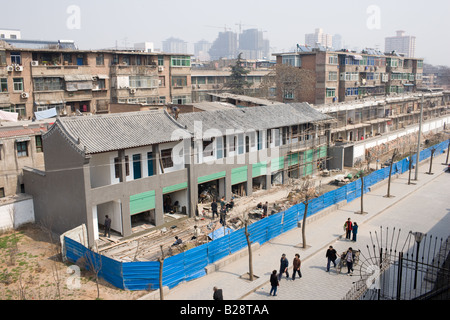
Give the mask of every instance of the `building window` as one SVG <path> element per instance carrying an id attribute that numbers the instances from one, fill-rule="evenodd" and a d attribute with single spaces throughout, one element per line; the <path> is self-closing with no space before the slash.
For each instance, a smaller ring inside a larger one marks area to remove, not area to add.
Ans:
<path id="1" fill-rule="evenodd" d="M 171 65 L 174 67 L 190 67 L 191 65 L 191 57 L 187 56 L 173 56 L 171 59 Z"/>
<path id="2" fill-rule="evenodd" d="M 119 157 L 114 159 L 115 167 L 115 178 L 118 179 L 120 178 L 121 172 L 121 161 Z M 125 156 L 126 175 L 127 176 L 129 176 L 129 157 L 127 156 Z"/>
<path id="3" fill-rule="evenodd" d="M 96 65 L 99 66 L 103 66 L 104 64 L 104 55 L 102 54 L 98 54 L 96 58 Z"/>
<path id="4" fill-rule="evenodd" d="M 168 168 L 172 168 L 174 166 L 172 156 L 172 149 L 161 150 L 161 156 L 162 164 L 164 169 Z"/>
<path id="5" fill-rule="evenodd" d="M 328 81 L 337 81 L 338 79 L 338 73 L 336 72 L 329 72 L 328 77 Z"/>
<path id="6" fill-rule="evenodd" d="M 23 78 L 14 78 L 13 81 L 13 90 L 16 92 L 22 92 L 24 91 Z"/>
<path id="7" fill-rule="evenodd" d="M 1 78 L 0 81 L 0 90 L 1 90 L 0 92 L 8 92 L 8 89 L 7 78 Z"/>
<path id="8" fill-rule="evenodd" d="M 34 85 L 34 90 L 37 91 L 53 91 L 64 90 L 64 84 L 62 78 L 56 77 L 52 78 L 35 78 L 33 79 Z"/>
<path id="9" fill-rule="evenodd" d="M 293 100 L 295 98 L 295 94 L 294 94 L 293 90 L 285 90 L 284 94 L 284 98 L 289 100 Z"/>
<path id="10" fill-rule="evenodd" d="M 128 79 L 130 79 L 130 87 L 133 88 L 158 88 L 159 83 L 159 79 L 153 77 L 143 76 L 132 76 Z"/>
<path id="11" fill-rule="evenodd" d="M 122 59 L 123 65 L 130 65 L 130 57 L 128 56 L 123 56 Z"/>
<path id="12" fill-rule="evenodd" d="M 191 97 L 189 96 L 174 96 L 172 99 L 172 103 L 175 104 L 184 105 L 190 103 L 191 103 Z"/>
<path id="13" fill-rule="evenodd" d="M 347 88 L 346 91 L 346 96 L 357 96 L 359 93 L 359 89 L 357 88 Z"/>
<path id="14" fill-rule="evenodd" d="M 282 64 L 291 66 L 296 67 L 301 67 L 301 59 L 299 55 L 285 55 L 287 56 L 282 56 Z"/>
<path id="15" fill-rule="evenodd" d="M 165 76 L 160 76 L 159 79 L 159 87 L 165 87 Z"/>
<path id="16" fill-rule="evenodd" d="M 19 52 L 11 52 L 11 64 L 15 64 L 20 65 L 22 64 L 21 59 L 21 53 Z"/>
<path id="17" fill-rule="evenodd" d="M 164 66 L 164 56 L 158 56 L 158 66 Z"/>
<path id="18" fill-rule="evenodd" d="M 159 104 L 163 104 L 162 105 L 166 104 L 166 97 L 164 96 L 160 96 L 159 99 Z"/>
<path id="19" fill-rule="evenodd" d="M 423 65 L 424 61 L 422 60 L 418 60 L 417 63 L 417 68 L 423 68 Z"/>
<path id="20" fill-rule="evenodd" d="M 326 96 L 327 98 L 331 97 L 335 97 L 336 95 L 336 89 L 334 88 L 327 88 L 326 91 Z"/>
<path id="21" fill-rule="evenodd" d="M 5 198 L 5 191 L 3 187 L 1 187 L 0 190 L 0 198 Z"/>
<path id="22" fill-rule="evenodd" d="M 42 136 L 35 136 L 36 148 L 36 152 L 40 153 L 43 152 Z"/>
<path id="23" fill-rule="evenodd" d="M 329 64 L 334 65 L 338 65 L 338 56 L 336 55 L 331 55 L 330 57 L 329 55 L 328 62 Z"/>
<path id="24" fill-rule="evenodd" d="M 19 158 L 22 157 L 28 157 L 28 144 L 25 140 L 24 142 L 17 142 L 17 155 Z"/>
<path id="25" fill-rule="evenodd" d="M 173 76 L 172 79 L 172 86 L 175 87 L 186 87 L 187 85 L 187 76 Z"/>

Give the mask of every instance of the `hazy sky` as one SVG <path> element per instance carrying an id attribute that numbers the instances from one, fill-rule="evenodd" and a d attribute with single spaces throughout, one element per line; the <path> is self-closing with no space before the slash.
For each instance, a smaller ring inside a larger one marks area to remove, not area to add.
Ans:
<path id="1" fill-rule="evenodd" d="M 256 28 L 262 30 L 276 52 L 286 52 L 299 43 L 304 43 L 306 33 L 313 33 L 316 28 L 323 28 L 325 33 L 341 35 L 346 45 L 350 47 L 384 49 L 384 37 L 394 36 L 397 30 L 405 30 L 407 35 L 417 36 L 417 45 L 416 56 L 425 58 L 426 62 L 437 65 L 450 65 L 450 42 L 448 34 L 450 27 L 450 0 L 362 0 L 358 1 L 344 0 L 339 1 L 317 0 L 274 1 L 262 0 L 255 1 L 243 0 L 184 0 L 157 1 L 151 0 L 58 0 L 22 1 L 24 0 L 2 2 L 2 17 L 0 21 L 0 28 L 21 29 L 23 39 L 57 40 L 62 39 L 75 40 L 80 49 L 98 49 L 117 46 L 131 46 L 135 43 L 144 41 L 153 42 L 156 48 L 162 48 L 162 41 L 172 36 L 187 41 L 189 50 L 193 53 L 193 43 L 203 39 L 213 42 L 221 31 L 226 27 L 238 32 L 240 22 L 243 29 Z"/>

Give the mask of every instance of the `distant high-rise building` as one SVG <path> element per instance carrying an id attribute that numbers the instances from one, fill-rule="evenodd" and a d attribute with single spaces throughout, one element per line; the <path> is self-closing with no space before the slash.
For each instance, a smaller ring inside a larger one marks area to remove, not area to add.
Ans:
<path id="1" fill-rule="evenodd" d="M 256 29 L 249 29 L 242 32 L 239 37 L 239 52 L 243 53 L 242 58 L 254 60 L 259 59 L 268 58 L 270 53 L 270 44 L 269 40 L 264 39 L 263 32 Z"/>
<path id="2" fill-rule="evenodd" d="M 209 61 L 210 59 L 209 51 L 211 48 L 212 44 L 209 42 L 205 40 L 202 40 L 194 44 L 194 50 L 195 58 L 200 60 L 201 61 Z"/>
<path id="3" fill-rule="evenodd" d="M 209 53 L 211 60 L 218 60 L 222 58 L 231 59 L 235 59 L 238 54 L 238 40 L 236 32 L 226 31 L 224 32 L 220 32 L 217 38 L 212 45 Z"/>
<path id="4" fill-rule="evenodd" d="M 406 36 L 404 31 L 397 31 L 397 35 L 393 37 L 385 37 L 385 52 L 390 52 L 395 51 L 398 53 L 403 54 L 407 57 L 411 58 L 415 57 L 416 43 L 416 37 L 412 36 Z"/>
<path id="5" fill-rule="evenodd" d="M 168 53 L 187 54 L 187 44 L 188 43 L 183 40 L 171 37 L 163 42 L 163 52 Z"/>
<path id="6" fill-rule="evenodd" d="M 333 47 L 333 37 L 332 35 L 323 33 L 323 29 L 319 28 L 315 30 L 315 33 L 311 34 L 306 34 L 305 37 L 305 44 L 308 46 L 312 47 L 323 46 L 329 48 Z"/>
<path id="7" fill-rule="evenodd" d="M 344 49 L 344 43 L 341 35 L 337 34 L 335 34 L 334 36 L 333 34 L 332 45 L 333 49 L 337 51 Z"/>

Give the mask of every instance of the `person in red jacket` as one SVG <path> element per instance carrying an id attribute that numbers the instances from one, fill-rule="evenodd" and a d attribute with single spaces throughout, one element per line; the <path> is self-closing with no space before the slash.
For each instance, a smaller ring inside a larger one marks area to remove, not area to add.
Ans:
<path id="1" fill-rule="evenodd" d="M 351 218 L 347 218 L 349 219 L 345 222 L 344 227 L 345 232 L 346 230 L 346 239 L 349 239 L 350 241 L 352 229 L 352 223 Z"/>

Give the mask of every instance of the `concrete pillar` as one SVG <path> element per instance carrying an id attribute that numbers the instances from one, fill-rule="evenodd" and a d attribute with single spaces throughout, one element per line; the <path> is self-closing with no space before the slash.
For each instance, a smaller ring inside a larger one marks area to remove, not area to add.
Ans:
<path id="1" fill-rule="evenodd" d="M 247 180 L 246 189 L 247 187 L 246 194 L 247 196 L 251 196 L 253 193 L 253 168 L 252 164 L 249 164 L 247 167 Z"/>
<path id="2" fill-rule="evenodd" d="M 130 202 L 130 197 L 126 196 L 122 198 L 120 202 L 121 206 L 122 227 L 123 238 L 132 235 L 131 219 Z"/>
<path id="3" fill-rule="evenodd" d="M 163 197 L 163 193 L 161 188 L 156 188 L 155 193 L 155 224 L 157 227 L 163 224 L 164 224 L 164 214 Z"/>

